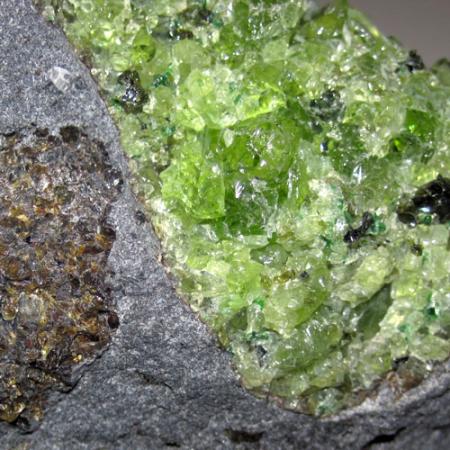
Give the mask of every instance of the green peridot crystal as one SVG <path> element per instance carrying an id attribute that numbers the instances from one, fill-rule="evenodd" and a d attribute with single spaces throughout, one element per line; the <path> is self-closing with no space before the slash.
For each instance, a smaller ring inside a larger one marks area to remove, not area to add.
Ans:
<path id="1" fill-rule="evenodd" d="M 450 199 L 450 72 L 445 61 L 428 72 L 416 52 L 407 52 L 393 40 L 385 37 L 360 13 L 341 1 L 319 12 L 306 0 L 78 0 L 46 1 L 45 12 L 60 20 L 68 37 L 90 64 L 121 132 L 122 141 L 161 242 L 167 266 L 177 279 L 179 293 L 217 334 L 221 343 L 231 352 L 244 385 L 259 395 L 279 397 L 287 407 L 322 415 L 359 403 L 384 377 L 395 372 L 399 391 L 420 381 L 434 362 L 446 359 L 450 352 L 450 264 L 449 241 Z"/>

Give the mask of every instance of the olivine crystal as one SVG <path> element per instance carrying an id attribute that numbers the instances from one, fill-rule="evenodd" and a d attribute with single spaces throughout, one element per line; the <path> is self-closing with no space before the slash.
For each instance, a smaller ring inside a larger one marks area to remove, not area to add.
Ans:
<path id="1" fill-rule="evenodd" d="M 445 360 L 450 352 L 449 206 L 450 198 L 450 74 L 445 61 L 427 71 L 420 56 L 381 34 L 364 16 L 341 0 L 320 11 L 306 0 L 60 0 L 43 4 L 45 15 L 61 23 L 68 37 L 90 65 L 122 134 L 122 141 L 163 248 L 165 262 L 177 280 L 179 292 L 218 335 L 220 342 L 230 351 L 244 385 L 259 395 L 278 397 L 289 407 L 324 415 L 359 402 L 385 377 L 395 372 L 399 391 L 422 380 L 435 362 Z"/>
<path id="2" fill-rule="evenodd" d="M 103 350 L 109 342 L 112 330 L 118 326 L 118 320 L 106 280 L 107 272 L 105 264 L 115 238 L 114 230 L 106 222 L 109 205 L 117 198 L 120 187 L 121 175 L 111 166 L 103 144 L 91 140 L 74 126 L 61 128 L 60 135 L 52 135 L 46 130 L 0 136 L 0 420 L 16 423 L 27 430 L 34 427 L 42 417 L 44 404 L 50 389 L 68 391 L 81 376 L 82 368 Z"/>

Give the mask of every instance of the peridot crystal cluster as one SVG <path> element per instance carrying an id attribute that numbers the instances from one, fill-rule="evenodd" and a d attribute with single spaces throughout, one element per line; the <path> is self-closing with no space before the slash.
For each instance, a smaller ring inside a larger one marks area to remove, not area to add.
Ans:
<path id="1" fill-rule="evenodd" d="M 360 402 L 386 376 L 393 375 L 401 391 L 420 381 L 437 361 L 445 360 L 450 354 L 450 258 L 449 245 L 450 197 L 450 71 L 445 61 L 429 72 L 416 52 L 407 52 L 395 40 L 385 37 L 360 13 L 341 0 L 320 11 L 305 0 L 49 0 L 44 2 L 45 14 L 61 23 L 67 35 L 92 70 L 121 133 L 123 143 L 163 249 L 165 263 L 177 280 L 179 293 L 211 328 L 230 352 L 244 385 L 259 395 L 278 397 L 286 406 L 315 414 L 328 414 Z"/>

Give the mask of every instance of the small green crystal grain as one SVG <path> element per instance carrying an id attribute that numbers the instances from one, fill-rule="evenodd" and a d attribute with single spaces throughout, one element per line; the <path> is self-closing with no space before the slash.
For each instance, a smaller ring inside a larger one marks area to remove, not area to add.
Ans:
<path id="1" fill-rule="evenodd" d="M 430 363 L 446 359 L 450 352 L 450 262 L 449 247 L 450 193 L 450 70 L 445 60 L 428 72 L 419 56 L 383 35 L 360 13 L 341 0 L 320 12 L 307 0 L 64 0 L 46 1 L 45 13 L 61 22 L 68 37 L 90 63 L 118 126 L 140 189 L 162 243 L 167 265 L 178 281 L 179 292 L 215 331 L 221 342 L 231 353 L 244 385 L 258 394 L 280 397 L 287 407 L 324 415 L 358 403 L 390 372 L 397 371 L 398 379 L 419 381 L 430 370 Z M 411 382 L 400 382 L 399 390 L 411 387 Z"/>

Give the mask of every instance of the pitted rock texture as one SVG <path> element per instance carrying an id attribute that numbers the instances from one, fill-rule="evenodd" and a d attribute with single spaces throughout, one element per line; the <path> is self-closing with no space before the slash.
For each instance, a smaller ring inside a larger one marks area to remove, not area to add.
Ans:
<path id="1" fill-rule="evenodd" d="M 108 350 L 93 363 L 70 394 L 52 394 L 42 425 L 32 433 L 24 435 L 15 427 L 4 423 L 0 424 L 0 447 L 35 449 L 161 449 L 173 447 L 203 449 L 291 449 L 304 448 L 315 449 L 380 448 L 443 449 L 448 447 L 449 432 L 448 419 L 450 412 L 449 375 L 445 366 L 422 385 L 412 390 L 398 403 L 386 390 L 376 399 L 369 399 L 356 411 L 326 421 L 283 410 L 242 390 L 231 368 L 229 355 L 219 349 L 208 331 L 177 297 L 158 259 L 159 245 L 126 184 L 111 213 L 110 220 L 116 231 L 116 239 L 107 264 L 116 273 L 112 280 L 112 291 L 121 323 Z M 6 133 L 23 128 L 34 122 L 38 128 L 49 128 L 52 132 L 71 123 L 86 130 L 86 134 L 104 142 L 114 164 L 126 173 L 126 164 L 122 156 L 117 132 L 87 71 L 77 59 L 60 31 L 47 24 L 26 0 L 3 0 L 0 12 L 0 85 L 0 133 Z M 58 80 L 58 88 L 52 80 Z"/>

